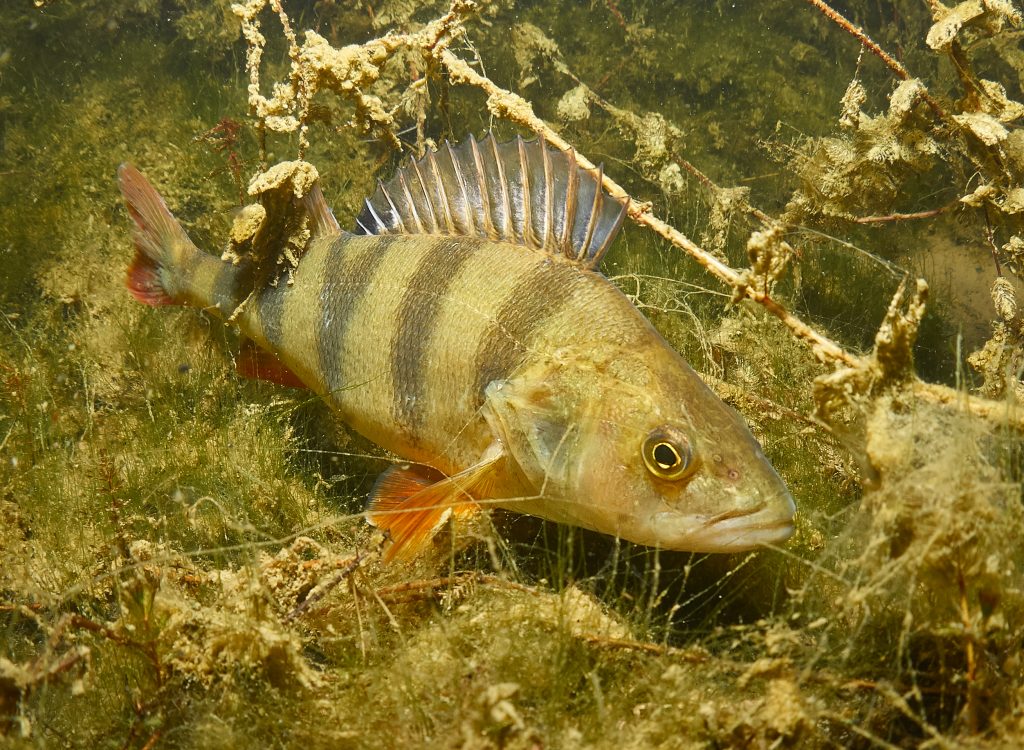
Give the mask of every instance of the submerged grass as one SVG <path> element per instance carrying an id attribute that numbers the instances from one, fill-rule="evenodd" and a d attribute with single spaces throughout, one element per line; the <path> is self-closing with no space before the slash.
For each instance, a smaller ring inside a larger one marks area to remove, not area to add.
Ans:
<path id="1" fill-rule="evenodd" d="M 503 512 L 439 542 L 435 556 L 408 567 L 380 565 L 376 538 L 359 517 L 365 493 L 390 458 L 340 427 L 302 393 L 238 380 L 233 371 L 234 336 L 200 311 L 142 309 L 124 293 L 122 275 L 131 249 L 112 174 L 122 159 L 142 164 L 194 237 L 216 250 L 238 199 L 231 150 L 249 175 L 257 167 L 259 136 L 245 119 L 243 48 L 226 3 L 45 3 L 4 14 L 0 68 L 0 315 L 0 739 L 12 747 L 382 747 L 1015 746 L 1024 736 L 1024 570 L 1020 436 L 1009 428 L 918 402 L 897 387 L 845 405 L 827 429 L 814 418 L 814 379 L 829 372 L 777 321 L 753 307 L 724 305 L 730 292 L 638 230 L 628 229 L 605 269 L 721 394 L 743 412 L 799 501 L 798 530 L 784 549 L 730 557 L 665 553 Z M 675 3 L 596 3 L 587 8 L 487 3 L 460 53 L 481 60 L 489 76 L 533 100 L 540 114 L 688 233 L 741 268 L 753 223 L 742 202 L 726 203 L 678 168 L 682 157 L 723 181 L 751 186 L 748 202 L 802 218 L 787 237 L 802 253 L 778 296 L 850 348 L 869 348 L 899 280 L 892 263 L 911 265 L 936 237 L 972 260 L 1009 240 L 1015 226 L 1003 195 L 986 210 L 969 207 L 929 219 L 926 227 L 851 224 L 843 211 L 878 214 L 929 207 L 975 189 L 952 139 L 929 164 L 856 164 L 858 180 L 895 181 L 884 191 L 815 193 L 815 179 L 838 179 L 819 149 L 868 136 L 833 126 L 846 85 L 856 75 L 866 89 L 865 112 L 889 110 L 887 74 L 810 10 L 803 16 L 782 2 L 745 10 L 723 3 L 682 14 Z M 344 225 L 393 153 L 352 126 L 344 104 L 315 107 L 308 153 Z M 425 99 L 406 96 L 419 61 L 391 60 L 375 93 L 392 106 L 404 140 L 479 132 L 491 124 L 478 94 L 428 77 Z M 298 27 L 316 26 L 337 46 L 432 20 L 444 7 L 397 2 L 353 7 L 295 2 L 285 6 Z M 941 95 L 959 86 L 954 70 L 922 43 L 933 20 L 924 8 L 883 2 L 858 17 Z M 988 325 L 939 298 L 918 350 L 921 370 L 939 378 L 967 380 L 952 331 Z M 978 34 L 970 58 L 1015 100 L 1022 68 L 1005 36 Z M 567 70 L 614 107 L 651 116 L 639 130 L 579 89 Z M 237 142 L 208 134 L 224 117 L 241 123 Z M 291 158 L 297 144 L 285 136 L 269 142 L 271 158 Z M 285 65 L 279 39 L 267 54 L 272 71 Z M 83 28 L 106 35 L 107 44 L 84 43 Z"/>

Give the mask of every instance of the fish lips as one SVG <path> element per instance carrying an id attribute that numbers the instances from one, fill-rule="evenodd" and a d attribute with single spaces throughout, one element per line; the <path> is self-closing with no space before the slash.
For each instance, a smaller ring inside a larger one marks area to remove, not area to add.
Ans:
<path id="1" fill-rule="evenodd" d="M 787 493 L 748 509 L 734 510 L 712 516 L 700 515 L 688 515 L 672 510 L 661 511 L 652 515 L 651 524 L 660 539 L 660 547 L 694 552 L 723 553 L 741 552 L 764 546 L 771 546 L 783 543 L 793 534 L 794 528 L 795 505 L 791 496 Z"/>

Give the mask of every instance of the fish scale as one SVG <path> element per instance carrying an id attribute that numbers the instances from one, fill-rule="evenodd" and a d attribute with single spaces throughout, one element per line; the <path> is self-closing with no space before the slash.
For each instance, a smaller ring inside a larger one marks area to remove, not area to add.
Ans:
<path id="1" fill-rule="evenodd" d="M 735 551 L 783 541 L 793 531 L 793 499 L 739 416 L 717 398 L 620 291 L 596 269 L 622 222 L 626 205 L 601 190 L 600 174 L 581 168 L 572 154 L 552 150 L 542 141 L 499 144 L 490 137 L 444 148 L 402 168 L 366 201 L 354 235 L 339 230 L 316 185 L 305 197 L 305 209 L 313 234 L 291 277 L 258 274 L 244 261 L 236 266 L 202 253 L 192 244 L 151 186 L 132 167 L 121 167 L 121 187 L 135 224 L 137 254 L 127 277 L 130 291 L 147 304 L 192 304 L 229 317 L 259 348 L 244 373 L 314 390 L 354 429 L 405 460 L 383 473 L 371 494 L 367 517 L 390 535 L 389 559 L 417 554 L 449 516 L 493 504 L 613 534 L 636 542 L 692 551 Z"/>
<path id="2" fill-rule="evenodd" d="M 477 443 L 463 446 L 453 436 L 468 437 L 481 431 L 473 428 L 489 382 L 511 375 L 540 336 L 566 344 L 608 334 L 609 328 L 586 329 L 573 324 L 591 308 L 608 307 L 592 299 L 616 291 L 564 261 L 554 270 L 546 254 L 502 243 L 429 237 L 349 237 L 313 244 L 291 283 L 267 289 L 236 318 L 241 330 L 278 354 L 285 365 L 304 379 L 354 426 L 373 440 L 415 460 L 448 469 L 468 452 L 483 450 Z M 311 315 L 310 298 L 319 301 L 319 311 Z M 310 321 L 317 321 L 315 340 L 310 338 Z M 429 398 L 432 393 L 446 393 L 445 399 Z M 589 283 L 589 293 L 578 290 Z M 455 285 L 460 293 L 447 293 Z"/>

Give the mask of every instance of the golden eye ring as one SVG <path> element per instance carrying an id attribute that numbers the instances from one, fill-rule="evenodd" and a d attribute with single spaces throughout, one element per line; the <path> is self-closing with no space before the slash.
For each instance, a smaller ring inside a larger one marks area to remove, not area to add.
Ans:
<path id="1" fill-rule="evenodd" d="M 678 480 L 688 475 L 695 466 L 689 440 L 678 429 L 663 427 L 651 432 L 646 438 L 642 446 L 642 457 L 647 469 L 658 478 L 670 481 Z"/>

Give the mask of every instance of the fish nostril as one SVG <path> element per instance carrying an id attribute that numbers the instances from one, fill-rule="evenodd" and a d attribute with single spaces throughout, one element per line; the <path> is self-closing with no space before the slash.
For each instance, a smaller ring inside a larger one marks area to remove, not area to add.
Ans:
<path id="1" fill-rule="evenodd" d="M 727 477 L 732 481 L 737 481 L 740 476 L 740 472 L 734 468 L 730 468 L 726 473 Z"/>

